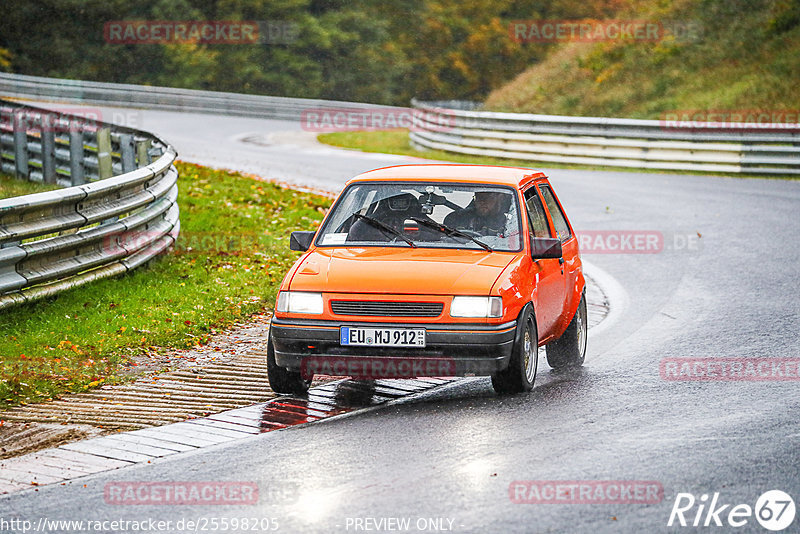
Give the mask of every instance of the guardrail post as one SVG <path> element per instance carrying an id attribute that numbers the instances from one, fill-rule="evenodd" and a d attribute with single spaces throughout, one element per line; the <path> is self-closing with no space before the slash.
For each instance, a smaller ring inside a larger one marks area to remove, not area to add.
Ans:
<path id="1" fill-rule="evenodd" d="M 113 176 L 112 158 L 111 153 L 112 149 L 111 140 L 111 133 L 110 128 L 101 128 L 96 131 L 97 139 L 97 143 L 98 151 L 97 155 L 98 163 L 98 177 L 100 180 Z"/>
<path id="2" fill-rule="evenodd" d="M 28 153 L 27 140 L 27 115 L 25 110 L 14 111 L 13 118 L 14 154 L 15 162 L 15 167 L 17 178 L 29 179 Z"/>
<path id="3" fill-rule="evenodd" d="M 56 184 L 55 154 L 55 132 L 54 132 L 56 117 L 49 113 L 44 113 L 41 116 L 40 124 L 42 157 L 42 170 L 43 182 L 47 184 Z"/>
<path id="4" fill-rule="evenodd" d="M 149 155 L 149 149 L 152 142 L 148 139 L 143 140 L 136 141 L 136 151 L 137 163 L 139 167 L 142 167 L 148 165 L 152 162 Z"/>
<path id="5" fill-rule="evenodd" d="M 84 156 L 85 158 L 84 146 L 83 131 L 77 123 L 71 121 L 69 130 L 70 162 L 70 174 L 71 186 L 84 185 L 85 181 Z"/>
<path id="6" fill-rule="evenodd" d="M 151 146 L 149 150 L 148 149 L 148 154 L 152 162 L 153 159 L 157 159 L 163 155 L 164 151 L 163 147 L 157 146 Z"/>
<path id="7" fill-rule="evenodd" d="M 120 134 L 119 139 L 123 173 L 131 172 L 136 169 L 136 164 L 135 157 L 133 136 L 130 134 Z"/>

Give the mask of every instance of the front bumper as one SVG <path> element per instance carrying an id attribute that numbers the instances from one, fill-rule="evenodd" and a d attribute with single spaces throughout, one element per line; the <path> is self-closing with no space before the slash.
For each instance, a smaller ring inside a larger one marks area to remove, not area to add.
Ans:
<path id="1" fill-rule="evenodd" d="M 330 367 L 338 374 L 337 370 L 346 370 L 340 374 L 352 376 L 353 363 L 365 361 L 378 362 L 379 368 L 390 369 L 401 367 L 404 376 L 489 376 L 508 367 L 516 336 L 516 320 L 497 325 L 472 324 L 388 323 L 325 321 L 273 318 L 271 325 L 271 336 L 277 365 L 295 371 L 309 370 L 309 362 L 327 361 L 341 364 Z M 340 345 L 340 330 L 341 326 L 381 328 L 424 328 L 426 332 L 426 348 L 415 348 L 347 346 Z M 318 372 L 326 367 L 317 367 Z"/>

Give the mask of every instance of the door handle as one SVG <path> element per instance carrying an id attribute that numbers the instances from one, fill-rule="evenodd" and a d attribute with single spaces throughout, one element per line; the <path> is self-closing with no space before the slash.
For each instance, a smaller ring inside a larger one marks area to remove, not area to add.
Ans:
<path id="1" fill-rule="evenodd" d="M 564 260 L 563 257 L 561 257 L 557 260 L 559 260 L 559 264 L 562 265 L 564 264 Z"/>

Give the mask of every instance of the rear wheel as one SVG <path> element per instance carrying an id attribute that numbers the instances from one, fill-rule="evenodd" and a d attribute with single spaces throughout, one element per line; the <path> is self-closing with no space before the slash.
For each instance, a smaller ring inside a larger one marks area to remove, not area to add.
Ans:
<path id="1" fill-rule="evenodd" d="M 271 333 L 268 339 L 267 354 L 267 369 L 268 377 L 271 389 L 276 393 L 293 394 L 302 394 L 306 393 L 312 381 L 313 377 L 304 380 L 299 371 L 291 371 L 276 364 L 274 349 L 272 341 Z"/>
<path id="2" fill-rule="evenodd" d="M 585 294 L 581 298 L 578 308 L 571 322 L 560 338 L 546 345 L 547 362 L 554 369 L 561 369 L 581 366 L 584 362 L 587 343 L 587 312 Z"/>
<path id="3" fill-rule="evenodd" d="M 495 391 L 500 394 L 527 392 L 533 388 L 538 365 L 538 335 L 533 315 L 529 309 L 523 315 L 520 324 L 521 332 L 516 339 L 509 365 L 506 369 L 492 376 L 492 384 Z"/>

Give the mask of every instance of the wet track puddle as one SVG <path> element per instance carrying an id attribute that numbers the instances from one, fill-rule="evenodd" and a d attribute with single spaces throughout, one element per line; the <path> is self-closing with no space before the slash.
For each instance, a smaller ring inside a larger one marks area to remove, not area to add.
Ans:
<path id="1" fill-rule="evenodd" d="M 352 380 L 344 380 L 310 389 L 307 398 L 288 397 L 276 399 L 265 404 L 261 413 L 259 422 L 261 431 L 266 432 L 294 425 L 311 422 L 381 404 L 388 401 L 408 396 L 449 382 L 453 379 L 427 378 L 421 379 L 364 381 Z"/>
<path id="2" fill-rule="evenodd" d="M 67 444 L 54 448 L 0 461 L 0 493 L 10 493 L 46 484 L 63 483 L 91 474 L 127 466 L 210 446 L 251 437 L 262 433 L 308 423 L 376 406 L 437 387 L 453 380 L 439 378 L 364 381 L 344 379 L 311 388 L 305 397 L 280 397 L 266 402 L 161 426 L 108 435 Z"/>

